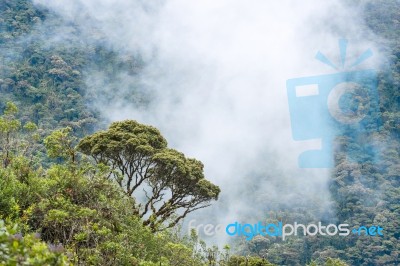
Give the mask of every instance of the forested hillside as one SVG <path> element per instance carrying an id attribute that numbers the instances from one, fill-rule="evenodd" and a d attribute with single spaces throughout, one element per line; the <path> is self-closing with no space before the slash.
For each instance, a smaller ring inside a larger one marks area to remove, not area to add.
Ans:
<path id="1" fill-rule="evenodd" d="M 335 154 L 335 167 L 331 173 L 330 188 L 333 210 L 324 217 L 325 222 L 337 222 L 355 225 L 376 224 L 384 227 L 384 236 L 372 238 L 368 236 L 341 237 L 301 236 L 284 241 L 278 238 L 256 237 L 252 240 L 237 239 L 225 247 L 208 246 L 194 233 L 187 235 L 181 231 L 181 221 L 190 213 L 208 206 L 218 199 L 220 188 L 204 176 L 203 163 L 169 147 L 167 141 L 156 128 L 132 120 L 110 123 L 102 115 L 94 101 L 98 94 L 88 87 L 87 69 L 100 69 L 115 87 L 121 80 L 117 73 L 122 71 L 134 78 L 144 65 L 139 55 L 122 57 L 100 41 L 101 34 L 92 32 L 97 41 L 92 43 L 79 39 L 79 28 L 71 22 L 66 26 L 62 18 L 51 11 L 35 5 L 29 0 L 0 0 L 0 192 L 0 265 L 184 265 L 327 265 L 400 265 L 400 9 L 399 1 L 359 1 L 363 8 L 365 24 L 376 34 L 379 44 L 387 58 L 379 74 L 379 88 L 382 128 L 373 136 L 372 153 L 354 145 L 349 138 L 338 139 Z M 318 220 L 310 206 L 299 209 L 270 205 L 269 222 L 295 219 L 299 222 L 313 222 Z M 108 95 L 106 101 L 113 101 L 117 97 L 124 97 L 137 106 L 145 106 L 151 99 L 151 94 L 134 87 L 129 95 Z M 351 150 L 361 151 L 366 160 L 361 164 L 346 160 L 345 153 Z M 62 40 L 53 40 L 61 26 L 67 33 Z M 172 195 L 170 200 L 162 204 L 165 190 Z M 142 201 L 134 198 L 140 191 L 146 191 L 141 197 Z"/>

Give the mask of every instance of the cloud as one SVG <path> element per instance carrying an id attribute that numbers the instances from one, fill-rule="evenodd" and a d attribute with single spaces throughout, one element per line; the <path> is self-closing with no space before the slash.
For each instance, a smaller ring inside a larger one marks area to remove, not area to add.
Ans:
<path id="1" fill-rule="evenodd" d="M 339 63 L 338 38 L 349 38 L 349 57 L 355 57 L 367 48 L 375 48 L 370 40 L 374 37 L 365 29 L 357 7 L 350 7 L 339 1 L 309 1 L 217 0 L 192 1 L 184 0 L 154 1 L 150 4 L 145 1 L 112 0 L 33 0 L 37 4 L 43 5 L 58 13 L 67 21 L 75 23 L 80 28 L 83 39 L 90 37 L 94 41 L 101 41 L 111 49 L 119 52 L 122 58 L 128 55 L 141 57 L 145 66 L 138 74 L 118 73 L 112 79 L 119 84 L 110 83 L 110 76 L 99 67 L 87 70 L 87 84 L 97 96 L 97 101 L 93 103 L 110 121 L 128 118 L 158 126 L 173 147 L 204 162 L 207 177 L 222 188 L 221 202 L 206 210 L 202 210 L 195 214 L 199 221 L 210 222 L 209 216 L 215 214 L 213 223 L 228 223 L 241 217 L 261 214 L 271 206 L 308 204 L 319 205 L 322 213 L 324 209 L 329 208 L 329 170 L 316 169 L 306 170 L 297 167 L 297 156 L 312 145 L 319 145 L 318 141 L 299 143 L 292 140 L 286 90 L 286 79 L 336 72 L 313 58 L 318 50 Z M 138 91 L 153 96 L 146 108 L 122 97 Z"/>

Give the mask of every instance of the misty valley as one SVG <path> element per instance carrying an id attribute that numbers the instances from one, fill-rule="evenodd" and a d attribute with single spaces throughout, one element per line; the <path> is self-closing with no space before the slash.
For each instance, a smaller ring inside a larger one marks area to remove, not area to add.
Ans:
<path id="1" fill-rule="evenodd" d="M 125 0 L 0 0 L 0 265 L 125 265 L 148 266 L 234 266 L 305 265 L 313 266 L 378 265 L 400 265 L 400 6 L 398 0 L 252 1 L 207 0 L 203 1 L 171 0 L 155 1 Z"/>

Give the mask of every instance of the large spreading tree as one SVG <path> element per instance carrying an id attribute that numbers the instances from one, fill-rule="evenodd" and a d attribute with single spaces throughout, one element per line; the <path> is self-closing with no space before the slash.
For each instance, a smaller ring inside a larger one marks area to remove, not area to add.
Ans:
<path id="1" fill-rule="evenodd" d="M 80 151 L 92 157 L 97 163 L 107 165 L 111 168 L 110 175 L 124 190 L 127 195 L 139 197 L 138 195 L 143 194 L 143 199 L 139 198 L 134 207 L 140 217 L 144 219 L 144 224 L 149 226 L 153 231 L 157 231 L 172 227 L 189 213 L 208 206 L 212 200 L 217 200 L 220 191 L 219 187 L 204 178 L 203 164 L 196 159 L 186 158 L 184 154 L 167 147 L 167 142 L 158 129 L 151 126 L 141 124 L 132 120 L 125 121 L 112 123 L 108 130 L 95 133 L 82 139 L 78 146 Z"/>

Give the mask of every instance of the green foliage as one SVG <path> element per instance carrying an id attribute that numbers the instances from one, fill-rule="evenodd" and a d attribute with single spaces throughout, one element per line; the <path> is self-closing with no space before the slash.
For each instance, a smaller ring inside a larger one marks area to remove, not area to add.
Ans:
<path id="1" fill-rule="evenodd" d="M 178 243 L 173 243 L 169 242 L 165 247 L 165 256 L 171 259 L 169 260 L 170 265 L 192 265 L 197 264 L 198 266 L 200 262 L 195 260 L 197 259 L 192 257 L 192 250 L 188 247 L 182 244 Z"/>
<path id="2" fill-rule="evenodd" d="M 272 266 L 274 265 L 270 263 L 264 259 L 263 258 L 255 257 L 233 256 L 232 257 L 227 265 L 230 266 L 254 266 Z"/>
<path id="3" fill-rule="evenodd" d="M 11 164 L 16 164 L 20 166 L 23 171 L 21 162 L 24 161 L 19 156 L 31 157 L 30 163 L 33 163 L 33 154 L 40 152 L 37 148 L 37 142 L 39 138 L 37 131 L 37 126 L 28 120 L 23 127 L 21 122 L 18 118 L 18 107 L 12 102 L 7 102 L 6 107 L 2 116 L 0 116 L 0 158 L 1 158 L 3 167 L 6 168 Z"/>
<path id="4" fill-rule="evenodd" d="M 71 135 L 72 128 L 68 127 L 53 131 L 49 136 L 44 139 L 44 144 L 46 148 L 48 154 L 50 158 L 58 158 L 67 159 L 71 161 L 71 162 L 75 162 L 76 153 L 74 145 L 76 140 L 76 138 Z"/>
<path id="5" fill-rule="evenodd" d="M 320 264 L 316 263 L 317 262 L 313 261 L 306 265 L 311 266 L 316 266 L 320 265 L 327 266 L 348 266 L 348 264 L 347 264 L 343 261 L 342 260 L 328 257 L 324 263 Z"/>
<path id="6" fill-rule="evenodd" d="M 181 153 L 175 150 L 167 148 L 167 142 L 156 128 L 130 120 L 112 123 L 107 131 L 101 131 L 89 136 L 84 137 L 80 142 L 78 148 L 84 153 L 91 156 L 95 161 L 109 166 L 112 172 L 110 173 L 129 197 L 139 190 L 143 190 L 147 201 L 135 207 L 139 217 L 144 218 L 144 225 L 149 225 L 153 231 L 157 231 L 174 226 L 190 212 L 209 206 L 209 201 L 217 199 L 220 191 L 218 187 L 205 179 L 203 173 L 203 164 L 198 160 L 187 158 Z M 167 199 L 168 191 L 172 195 Z"/>
<path id="7" fill-rule="evenodd" d="M 52 28 L 46 28 L 43 32 L 43 28 L 39 27 L 46 19 L 53 19 L 52 15 L 46 10 L 33 6 L 32 2 L 28 0 L 9 1 L 5 0 L 0 3 L 0 54 L 0 59 L 3 63 L 0 69 L 0 91 L 3 101 L 12 101 L 18 103 L 23 120 L 30 120 L 42 128 L 49 130 L 56 128 L 69 126 L 81 134 L 91 131 L 96 120 L 96 114 L 84 104 L 85 86 L 81 74 L 84 61 L 88 62 L 92 56 L 90 47 L 69 49 L 70 47 L 59 45 L 53 46 L 47 37 Z M 86 55 L 81 51 L 85 49 Z M 5 108 L 0 105 L 0 109 Z"/>
<path id="8" fill-rule="evenodd" d="M 23 150 L 14 149 L 13 158 L 8 165 L 0 167 L 0 217 L 12 223 L 19 223 L 25 236 L 20 242 L 12 241 L 12 250 L 5 244 L 5 265 L 16 265 L 11 262 L 17 258 L 21 263 L 24 259 L 32 265 L 64 265 L 67 254 L 71 263 L 79 265 L 156 265 L 160 262 L 166 265 L 175 265 L 188 263 L 192 265 L 203 265 L 202 256 L 196 255 L 192 246 L 169 233 L 153 235 L 149 227 L 144 226 L 142 221 L 135 211 L 135 199 L 127 195 L 116 183 L 109 179 L 109 168 L 101 164 L 94 165 L 84 160 L 62 160 L 56 165 L 35 167 L 25 155 Z M 70 128 L 56 130 L 44 140 L 49 156 L 65 158 L 76 153 Z M 25 128 L 17 127 L 14 132 L 14 136 L 27 136 L 37 130 L 36 125 L 27 122 Z M 15 115 L 17 111 L 10 103 L 5 116 Z M 33 237 L 32 232 L 38 232 L 42 240 L 49 244 L 49 248 L 40 240 Z"/>
<path id="9" fill-rule="evenodd" d="M 10 266 L 14 265 L 51 266 L 71 265 L 68 261 L 67 255 L 63 254 L 64 250 L 62 246 L 47 245 L 41 241 L 37 234 L 33 234 L 23 235 L 18 231 L 18 227 L 16 225 L 12 226 L 5 226 L 4 221 L 0 220 L 0 265 Z"/>

